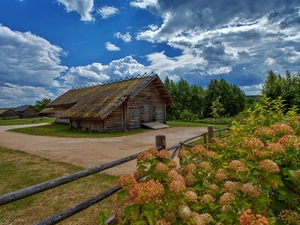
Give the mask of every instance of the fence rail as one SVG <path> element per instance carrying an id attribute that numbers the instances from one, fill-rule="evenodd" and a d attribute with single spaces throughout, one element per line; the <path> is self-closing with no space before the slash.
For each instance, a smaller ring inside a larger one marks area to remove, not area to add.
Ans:
<path id="1" fill-rule="evenodd" d="M 79 179 L 105 170 L 122 164 L 132 160 L 136 159 L 139 154 L 147 150 L 141 152 L 104 164 L 91 168 L 58 178 L 54 179 L 35 185 L 19 190 L 5 194 L 0 196 L 0 206 L 25 198 L 30 196 L 62 185 L 68 183 L 72 182 Z M 75 206 L 55 215 L 35 224 L 38 225 L 50 225 L 55 224 L 64 220 L 76 214 L 101 201 L 115 193 L 121 189 L 121 187 L 115 186 L 110 188 L 96 196 L 89 199 Z M 230 128 L 225 128 L 214 130 L 212 126 L 208 126 L 208 131 L 196 136 L 192 137 L 180 142 L 176 145 L 166 148 L 166 139 L 165 135 L 158 135 L 155 137 L 156 141 L 156 147 L 158 150 L 165 149 L 169 151 L 174 150 L 171 156 L 172 159 L 176 157 L 180 149 L 184 146 L 188 146 L 187 143 L 200 138 L 204 138 L 204 143 L 207 143 L 207 135 L 209 142 L 213 136 L 214 138 L 214 132 L 219 132 L 224 130 L 228 130 Z M 114 220 L 111 217 L 110 220 Z"/>

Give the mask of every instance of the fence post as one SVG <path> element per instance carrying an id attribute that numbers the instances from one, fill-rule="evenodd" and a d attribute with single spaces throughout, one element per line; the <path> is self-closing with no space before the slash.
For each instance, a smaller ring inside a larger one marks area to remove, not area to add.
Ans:
<path id="1" fill-rule="evenodd" d="M 166 136 L 162 134 L 157 134 L 155 138 L 156 138 L 156 146 L 157 150 L 159 147 L 159 150 L 164 149 L 166 149 Z"/>
<path id="2" fill-rule="evenodd" d="M 213 126 L 208 126 L 208 139 L 209 143 L 214 136 L 213 130 Z"/>

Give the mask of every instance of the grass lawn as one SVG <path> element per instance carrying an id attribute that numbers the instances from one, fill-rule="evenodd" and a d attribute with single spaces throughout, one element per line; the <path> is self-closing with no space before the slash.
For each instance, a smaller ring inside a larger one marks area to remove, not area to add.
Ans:
<path id="1" fill-rule="evenodd" d="M 55 118 L 25 118 L 23 119 L 0 119 L 0 126 L 17 125 L 30 124 L 47 123 L 53 123 L 55 120 Z"/>
<path id="2" fill-rule="evenodd" d="M 26 224 L 33 224 L 56 214 L 99 194 L 117 183 L 117 177 L 103 173 L 98 173 L 44 192 L 1 206 L 0 207 L 0 224 L 16 224 L 21 225 Z M 15 150 L 12 150 L 0 147 L 0 195 L 46 181 L 52 179 L 67 175 L 85 169 L 80 167 L 64 163 L 50 161 L 41 157 Z M 116 202 L 116 195 L 115 195 L 87 209 L 60 223 L 61 224 L 98 224 L 99 212 L 106 208 L 112 209 Z"/>
<path id="3" fill-rule="evenodd" d="M 112 132 L 108 133 L 92 132 L 85 132 L 78 130 L 71 130 L 69 129 L 69 125 L 63 124 L 51 124 L 47 125 L 39 126 L 36 127 L 20 128 L 8 130 L 15 132 L 28 134 L 32 135 L 49 136 L 65 137 L 78 138 L 91 138 L 112 137 L 117 137 L 130 135 L 149 131 L 149 129 L 135 129 L 127 131 Z"/>

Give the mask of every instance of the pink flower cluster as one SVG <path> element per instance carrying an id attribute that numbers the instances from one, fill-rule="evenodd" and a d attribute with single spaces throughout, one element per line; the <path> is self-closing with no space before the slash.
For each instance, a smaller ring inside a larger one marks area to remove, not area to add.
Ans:
<path id="1" fill-rule="evenodd" d="M 158 158 L 165 159 L 170 159 L 170 152 L 169 152 L 166 150 L 162 150 L 158 151 L 156 155 L 157 155 Z"/>
<path id="2" fill-rule="evenodd" d="M 224 206 L 227 205 L 235 204 L 236 196 L 234 194 L 227 192 L 225 192 L 220 198 L 220 204 Z"/>
<path id="3" fill-rule="evenodd" d="M 205 204 L 209 204 L 215 201 L 215 200 L 210 194 L 206 194 L 201 197 L 201 202 L 203 202 Z"/>
<path id="4" fill-rule="evenodd" d="M 169 189 L 176 194 L 178 194 L 185 190 L 186 188 L 186 186 L 185 181 L 181 180 L 174 180 L 172 181 L 171 181 L 169 185 Z"/>
<path id="5" fill-rule="evenodd" d="M 130 174 L 124 174 L 120 176 L 118 180 L 118 184 L 116 184 L 120 187 L 122 187 L 126 189 L 129 189 L 134 186 L 137 182 L 135 178 Z"/>
<path id="6" fill-rule="evenodd" d="M 238 160 L 233 160 L 229 163 L 228 168 L 228 169 L 233 170 L 237 172 L 247 172 L 248 170 L 247 166 L 242 161 Z"/>
<path id="7" fill-rule="evenodd" d="M 252 137 L 248 138 L 247 138 L 244 143 L 245 147 L 252 149 L 259 149 L 264 148 L 264 144 L 260 139 L 256 138 L 250 138 Z"/>
<path id="8" fill-rule="evenodd" d="M 150 181 L 143 183 L 136 183 L 129 192 L 130 198 L 132 201 L 133 202 L 138 202 L 143 204 L 147 204 L 151 201 L 155 199 L 160 198 L 165 193 L 163 185 L 157 181 L 153 180 L 150 180 Z"/>
<path id="9" fill-rule="evenodd" d="M 169 168 L 168 166 L 161 162 L 158 162 L 155 168 L 155 171 L 159 173 L 166 174 L 168 173 L 170 169 Z"/>
<path id="10" fill-rule="evenodd" d="M 227 192 L 231 193 L 235 193 L 240 190 L 242 184 L 240 182 L 226 181 L 224 184 L 224 190 Z"/>
<path id="11" fill-rule="evenodd" d="M 275 133 L 271 128 L 264 126 L 262 127 L 257 128 L 254 132 L 254 136 L 258 137 L 262 139 L 267 139 L 271 138 L 275 136 Z"/>
<path id="12" fill-rule="evenodd" d="M 269 173 L 279 173 L 280 171 L 280 169 L 278 165 L 273 161 L 269 159 L 265 159 L 260 161 L 258 166 L 260 169 Z"/>
<path id="13" fill-rule="evenodd" d="M 299 138 L 295 135 L 285 135 L 279 139 L 278 143 L 284 146 L 284 147 L 293 148 L 300 148 L 300 138 Z"/>
<path id="14" fill-rule="evenodd" d="M 243 192 L 244 196 L 248 196 L 252 198 L 256 198 L 262 195 L 262 189 L 260 185 L 258 184 L 248 183 L 246 183 L 242 185 L 241 190 Z"/>
<path id="15" fill-rule="evenodd" d="M 149 152 L 148 151 L 140 153 L 137 157 L 137 162 L 139 163 L 147 160 L 151 160 L 155 158 L 155 156 Z"/>
<path id="16" fill-rule="evenodd" d="M 290 125 L 283 123 L 276 123 L 270 126 L 270 127 L 274 132 L 276 136 L 293 135 L 295 135 L 296 134 L 292 127 Z"/>
<path id="17" fill-rule="evenodd" d="M 240 217 L 240 224 L 243 225 L 269 225 L 268 219 L 263 216 L 259 214 L 253 215 L 251 209 L 246 209 L 248 210 L 243 211 L 243 213 Z"/>

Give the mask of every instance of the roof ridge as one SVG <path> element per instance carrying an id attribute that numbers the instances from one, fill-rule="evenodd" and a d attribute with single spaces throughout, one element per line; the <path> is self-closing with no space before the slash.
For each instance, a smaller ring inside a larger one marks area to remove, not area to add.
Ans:
<path id="1" fill-rule="evenodd" d="M 138 74 L 136 76 L 132 76 L 134 75 L 128 77 L 127 75 L 125 78 L 122 78 L 113 80 L 109 80 L 102 83 L 97 83 L 96 85 L 92 84 L 93 85 L 82 86 L 72 87 L 71 90 L 75 90 L 89 88 L 91 87 L 102 86 L 116 83 L 130 80 L 140 78 L 146 77 L 150 77 L 155 76 L 154 72 L 152 72 L 148 75 L 146 72 L 142 75 Z"/>

